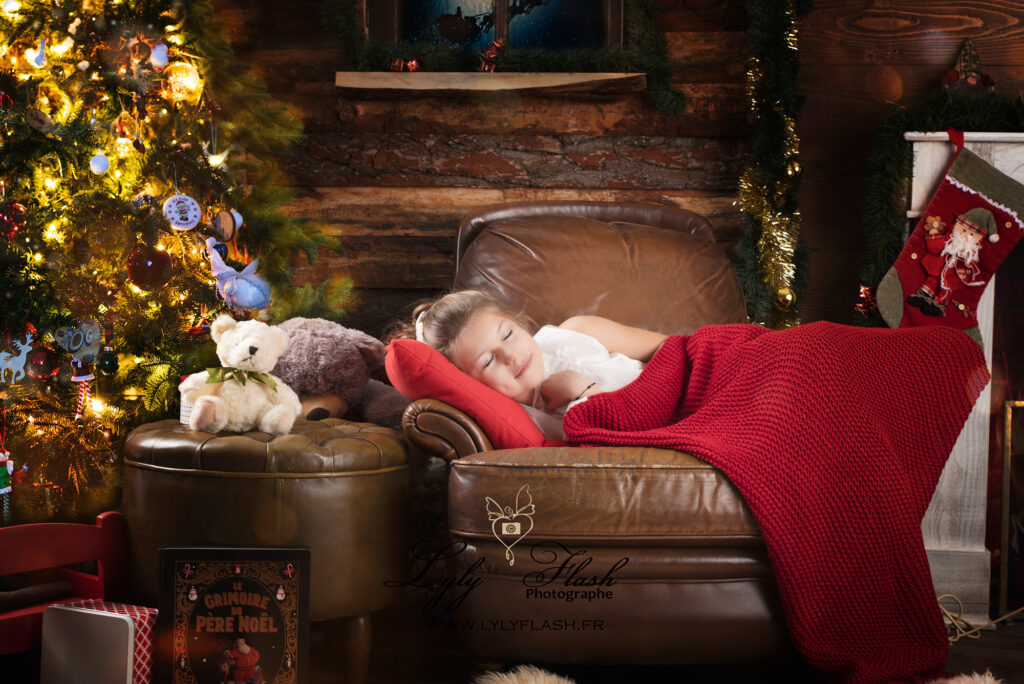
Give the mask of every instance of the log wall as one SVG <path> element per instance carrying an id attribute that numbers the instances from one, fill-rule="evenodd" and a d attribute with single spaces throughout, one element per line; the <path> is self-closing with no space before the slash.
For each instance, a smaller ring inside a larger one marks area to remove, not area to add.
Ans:
<path id="1" fill-rule="evenodd" d="M 476 207 L 508 201 L 542 199 L 575 199 L 657 203 L 686 207 L 708 217 L 726 248 L 735 245 L 746 225 L 735 203 L 735 187 L 746 157 L 749 132 L 744 91 L 744 61 L 748 53 L 743 1 L 659 2 L 659 15 L 674 67 L 674 84 L 691 98 L 687 113 L 673 118 L 659 113 L 641 92 L 594 99 L 570 95 L 523 95 L 510 92 L 476 96 L 387 98 L 354 95 L 335 88 L 335 72 L 344 71 L 332 36 L 319 21 L 321 2 L 302 0 L 291 3 L 232 4 L 218 1 L 218 14 L 229 27 L 236 50 L 262 73 L 274 95 L 287 103 L 305 124 L 307 137 L 282 167 L 301 194 L 287 210 L 317 220 L 346 247 L 343 255 L 325 253 L 311 266 L 295 262 L 299 279 L 318 280 L 341 272 L 353 278 L 355 286 L 345 323 L 379 336 L 390 321 L 409 312 L 416 301 L 449 288 L 453 274 L 455 232 L 460 218 Z"/>
<path id="2" fill-rule="evenodd" d="M 376 335 L 417 300 L 438 293 L 451 283 L 455 227 L 466 212 L 485 204 L 515 200 L 571 198 L 665 203 L 692 209 L 708 216 L 724 246 L 733 247 L 747 224 L 735 205 L 736 180 L 744 167 L 749 128 L 744 90 L 745 61 L 749 53 L 743 0 L 656 0 L 674 69 L 674 84 L 691 98 L 687 113 L 675 118 L 659 114 L 641 93 L 597 101 L 568 96 L 522 96 L 511 93 L 465 98 L 362 99 L 341 93 L 334 85 L 336 71 L 343 71 L 332 36 L 320 19 L 322 0 L 269 3 L 217 0 L 218 14 L 228 24 L 236 49 L 262 73 L 273 92 L 304 121 L 308 136 L 283 166 L 301 195 L 288 210 L 317 219 L 345 245 L 345 255 L 326 254 L 310 268 L 297 261 L 298 277 L 315 280 L 337 272 L 351 275 L 356 286 L 345 323 Z M 815 11 L 804 20 L 800 35 L 801 88 L 808 98 L 800 118 L 803 232 L 812 256 L 811 289 L 803 303 L 803 320 L 851 321 L 864 247 L 860 223 L 866 159 L 876 127 L 886 114 L 932 86 L 954 62 L 963 39 L 972 36 L 983 64 L 1003 95 L 1024 90 L 1024 4 L 1010 0 L 890 0 L 815 0 Z"/>

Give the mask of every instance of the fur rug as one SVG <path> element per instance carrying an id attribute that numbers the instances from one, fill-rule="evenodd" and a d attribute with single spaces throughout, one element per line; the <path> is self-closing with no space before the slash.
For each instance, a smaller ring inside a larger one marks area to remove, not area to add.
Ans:
<path id="1" fill-rule="evenodd" d="M 942 680 L 935 680 L 928 684 L 1002 684 L 1003 680 L 999 679 L 992 675 L 990 671 L 987 671 L 983 674 L 966 674 L 958 675 L 950 679 Z"/>
<path id="2" fill-rule="evenodd" d="M 522 665 L 509 672 L 505 673 L 490 672 L 479 676 L 473 680 L 473 684 L 576 684 L 573 680 L 559 676 L 536 667 L 528 665 Z M 950 679 L 936 679 L 928 684 L 1002 684 L 1003 680 L 995 677 L 987 670 L 984 674 L 968 674 L 958 675 Z"/>
<path id="3" fill-rule="evenodd" d="M 479 676 L 473 680 L 473 684 L 575 684 L 574 681 L 554 674 L 531 665 L 522 665 L 509 672 L 505 673 L 489 672 Z"/>

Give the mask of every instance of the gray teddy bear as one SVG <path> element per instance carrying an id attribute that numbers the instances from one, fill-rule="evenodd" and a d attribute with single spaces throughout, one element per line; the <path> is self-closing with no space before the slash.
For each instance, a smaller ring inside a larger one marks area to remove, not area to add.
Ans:
<path id="1" fill-rule="evenodd" d="M 370 373 L 383 366 L 386 347 L 381 341 L 363 332 L 324 319 L 295 317 L 282 322 L 277 327 L 288 334 L 290 341 L 287 351 L 281 356 L 272 372 L 298 393 L 302 406 L 302 416 L 314 420 L 330 417 L 342 417 L 350 420 L 368 422 L 400 430 L 402 413 L 410 402 L 390 385 L 373 379 Z"/>

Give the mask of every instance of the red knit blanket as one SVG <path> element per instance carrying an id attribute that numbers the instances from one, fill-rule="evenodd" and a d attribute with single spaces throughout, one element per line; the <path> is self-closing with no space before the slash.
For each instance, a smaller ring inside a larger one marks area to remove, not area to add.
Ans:
<path id="1" fill-rule="evenodd" d="M 568 411 L 564 423 L 567 441 L 587 445 L 647 445 L 684 450 L 718 467 L 735 484 L 754 513 L 766 543 L 795 645 L 810 663 L 847 682 L 923 682 L 942 674 L 949 648 L 923 545 L 921 522 L 945 462 L 973 404 L 990 377 L 980 348 L 962 332 L 946 328 L 868 329 L 819 322 L 777 332 L 743 324 L 705 327 L 693 335 L 670 337 L 635 382 L 618 391 L 598 395 Z"/>

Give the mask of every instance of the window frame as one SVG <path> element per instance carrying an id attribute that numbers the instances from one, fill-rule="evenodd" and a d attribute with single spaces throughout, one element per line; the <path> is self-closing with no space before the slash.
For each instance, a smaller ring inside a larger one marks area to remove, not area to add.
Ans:
<path id="1" fill-rule="evenodd" d="M 402 0 L 366 0 L 364 4 L 365 8 L 365 27 L 367 36 L 371 41 L 395 44 L 400 43 L 402 20 L 401 22 Z M 604 0 L 603 12 L 606 31 L 605 47 L 625 48 L 625 21 L 624 0 Z M 509 38 L 509 4 L 512 0 L 494 0 L 494 30 L 495 40 L 503 40 L 507 45 Z"/>

